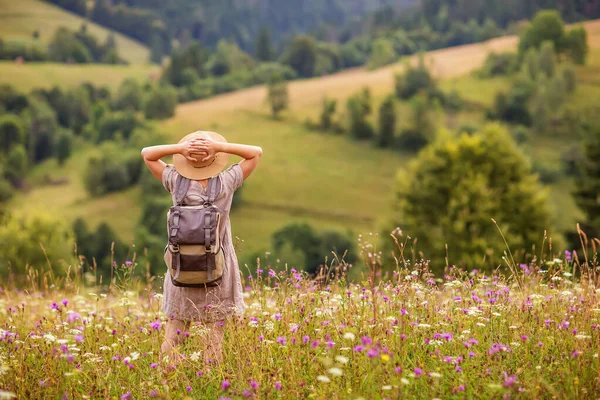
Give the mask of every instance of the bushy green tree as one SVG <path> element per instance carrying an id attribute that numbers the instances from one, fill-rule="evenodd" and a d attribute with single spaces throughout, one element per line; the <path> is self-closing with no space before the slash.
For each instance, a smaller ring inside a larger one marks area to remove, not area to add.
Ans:
<path id="1" fill-rule="evenodd" d="M 59 165 L 62 165 L 70 156 L 72 152 L 72 142 L 73 140 L 71 132 L 67 131 L 63 131 L 58 137 L 56 145 L 56 155 Z"/>
<path id="2" fill-rule="evenodd" d="M 10 114 L 3 115 L 0 115 L 0 153 L 8 153 L 13 146 L 25 143 L 25 139 L 23 123 L 18 116 Z"/>
<path id="3" fill-rule="evenodd" d="M 321 130 L 326 131 L 330 131 L 333 127 L 333 117 L 336 111 L 337 103 L 336 99 L 329 99 L 325 97 L 323 100 L 322 109 L 319 126 Z"/>
<path id="4" fill-rule="evenodd" d="M 577 75 L 575 69 L 572 65 L 567 65 L 563 68 L 562 73 L 563 79 L 565 84 L 565 88 L 568 94 L 572 93 L 576 90 L 577 86 Z"/>
<path id="5" fill-rule="evenodd" d="M 372 138 L 374 135 L 374 129 L 368 118 L 372 111 L 370 92 L 368 88 L 364 88 L 362 91 L 352 96 L 347 100 L 346 107 L 349 117 L 349 130 L 352 137 L 359 140 Z"/>
<path id="6" fill-rule="evenodd" d="M 27 265 L 40 269 L 48 267 L 48 260 L 55 276 L 61 276 L 66 272 L 66 268 L 74 262 L 73 245 L 74 240 L 72 232 L 63 220 L 53 218 L 47 215 L 33 215 L 21 216 L 5 214 L 0 222 L 0 264 L 0 275 L 5 282 L 8 278 L 9 265 L 14 274 L 13 278 L 20 282 L 25 282 L 25 269 Z"/>
<path id="7" fill-rule="evenodd" d="M 446 244 L 450 263 L 480 269 L 484 257 L 492 261 L 494 267 L 502 263 L 501 257 L 505 248 L 502 238 L 490 218 L 497 221 L 512 251 L 528 248 L 542 240 L 544 230 L 551 228 L 545 194 L 532 171 L 529 163 L 503 128 L 498 125 L 489 125 L 476 135 L 463 135 L 458 138 L 442 138 L 421 152 L 405 173 L 398 175 L 398 185 L 395 224 L 390 230 L 397 226 L 417 241 L 418 250 L 432 260 L 433 270 L 439 272 L 445 264 Z"/>
<path id="8" fill-rule="evenodd" d="M 99 152 L 89 157 L 86 168 L 83 175 L 83 180 L 86 190 L 93 196 L 97 196 L 125 189 L 137 183 L 141 170 L 141 159 L 136 151 L 124 151 L 115 143 L 105 143 L 98 148 Z"/>
<path id="9" fill-rule="evenodd" d="M 577 27 L 579 28 L 574 28 L 568 31 L 566 34 L 565 44 L 567 53 L 574 63 L 582 65 L 586 62 L 589 52 L 589 47 L 587 41 L 587 33 L 584 27 Z"/>
<path id="10" fill-rule="evenodd" d="M 373 69 L 377 68 L 393 63 L 396 59 L 396 54 L 393 45 L 391 41 L 385 38 L 378 38 L 373 43 L 372 52 L 369 58 L 368 63 L 368 68 Z"/>
<path id="11" fill-rule="evenodd" d="M 556 55 L 554 49 L 553 43 L 549 41 L 545 41 L 541 46 L 538 59 L 539 69 L 545 74 L 547 78 L 551 78 L 554 76 L 556 69 L 556 60 L 555 62 Z"/>
<path id="12" fill-rule="evenodd" d="M 145 95 L 143 106 L 144 115 L 148 119 L 164 119 L 172 117 L 175 113 L 175 109 L 177 105 L 177 93 L 175 89 L 168 85 L 159 85 L 161 86 L 156 86 Z"/>
<path id="13" fill-rule="evenodd" d="M 118 89 L 114 100 L 115 102 L 114 106 L 116 110 L 125 110 L 136 111 L 141 109 L 143 97 L 143 92 L 141 87 L 137 81 L 131 77 L 122 82 Z"/>
<path id="14" fill-rule="evenodd" d="M 479 76 L 484 77 L 488 77 L 508 75 L 512 74 L 516 70 L 518 63 L 517 54 L 509 52 L 501 53 L 497 53 L 492 52 L 488 56 L 483 67 L 479 72 Z"/>
<path id="15" fill-rule="evenodd" d="M 411 117 L 410 126 L 406 128 L 402 131 L 398 140 L 398 146 L 403 150 L 411 152 L 417 152 L 435 139 L 436 133 L 436 129 L 431 108 L 431 105 L 424 94 L 414 96 L 410 103 Z"/>
<path id="16" fill-rule="evenodd" d="M 287 53 L 284 58 L 285 63 L 291 66 L 297 73 L 301 77 L 310 77 L 314 75 L 317 61 L 317 46 L 313 37 L 306 35 L 298 35 L 293 40 Z"/>
<path id="17" fill-rule="evenodd" d="M 409 99 L 411 98 L 421 91 L 428 93 L 435 88 L 436 84 L 431 75 L 424 62 L 424 58 L 420 56 L 418 66 L 413 67 L 409 64 L 405 64 L 405 73 L 396 75 L 396 82 L 395 86 L 396 94 L 400 99 Z"/>
<path id="18" fill-rule="evenodd" d="M 537 13 L 528 27 L 521 36 L 519 44 L 519 53 L 524 54 L 528 49 L 533 48 L 539 49 L 544 42 L 548 41 L 552 42 L 555 50 L 559 53 L 563 51 L 565 44 L 565 30 L 564 23 L 559 13 L 554 10 L 545 10 Z"/>
<path id="19" fill-rule="evenodd" d="M 98 120 L 97 127 L 96 138 L 98 142 L 110 141 L 116 139 L 117 134 L 120 134 L 123 139 L 127 140 L 132 134 L 136 127 L 140 126 L 140 122 L 134 113 L 129 111 L 106 113 Z"/>
<path id="20" fill-rule="evenodd" d="M 394 140 L 396 125 L 396 107 L 395 96 L 392 94 L 387 97 L 382 103 L 379 109 L 379 128 L 377 144 L 381 147 L 386 147 L 391 146 Z"/>
<path id="21" fill-rule="evenodd" d="M 58 126 L 56 115 L 50 106 L 42 99 L 35 96 L 31 96 L 28 101 L 28 107 L 23 111 L 22 116 L 24 123 L 27 140 L 28 152 L 31 160 L 37 162 L 54 155 L 54 148 Z"/>
<path id="22" fill-rule="evenodd" d="M 277 118 L 282 111 L 288 108 L 289 100 L 288 90 L 286 81 L 278 74 L 274 74 L 271 78 L 268 84 L 267 89 L 267 100 L 271 109 L 274 118 Z"/>
<path id="23" fill-rule="evenodd" d="M 76 38 L 74 34 L 65 27 L 60 27 L 57 30 L 49 46 L 49 50 L 48 54 L 51 60 L 61 62 L 89 63 L 93 61 L 93 58 L 86 46 Z"/>
<path id="24" fill-rule="evenodd" d="M 12 147 L 6 159 L 6 164 L 4 170 L 4 176 L 14 187 L 19 188 L 21 187 L 24 181 L 28 164 L 26 148 L 20 144 Z"/>

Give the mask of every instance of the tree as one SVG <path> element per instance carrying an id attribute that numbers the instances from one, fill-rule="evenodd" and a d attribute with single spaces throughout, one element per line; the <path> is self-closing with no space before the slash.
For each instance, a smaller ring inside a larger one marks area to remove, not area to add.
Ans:
<path id="1" fill-rule="evenodd" d="M 326 131 L 331 130 L 333 126 L 333 116 L 335 113 L 337 105 L 337 101 L 334 99 L 329 99 L 325 97 L 323 100 L 322 112 L 321 113 L 319 126 L 321 130 Z"/>
<path id="2" fill-rule="evenodd" d="M 256 46 L 256 58 L 261 61 L 266 62 L 273 60 L 273 53 L 271 39 L 270 31 L 267 26 L 263 26 L 257 39 Z"/>
<path id="3" fill-rule="evenodd" d="M 136 111 L 141 109 L 143 96 L 142 88 L 134 78 L 128 78 L 122 82 L 118 89 L 116 94 L 114 107 L 118 110 L 123 110 Z"/>
<path id="4" fill-rule="evenodd" d="M 396 82 L 395 86 L 396 94 L 400 99 L 409 99 L 416 95 L 419 91 L 423 91 L 430 93 L 436 86 L 435 82 L 425 65 L 422 55 L 419 60 L 419 64 L 415 67 L 413 67 L 409 64 L 405 64 L 405 72 L 402 74 L 398 74 L 395 78 Z"/>
<path id="5" fill-rule="evenodd" d="M 546 74 L 546 77 L 551 78 L 554 76 L 556 69 L 556 63 L 555 59 L 556 55 L 554 49 L 553 43 L 549 41 L 542 42 L 538 60 L 539 69 Z"/>
<path id="6" fill-rule="evenodd" d="M 313 37 L 306 35 L 298 35 L 293 40 L 289 50 L 285 58 L 285 63 L 289 65 L 297 72 L 300 77 L 309 77 L 314 76 L 317 58 L 317 48 L 316 43 Z"/>
<path id="7" fill-rule="evenodd" d="M 74 242 L 72 233 L 66 223 L 62 220 L 53 218 L 47 215 L 27 215 L 21 216 L 5 214 L 0 222 L 0 242 L 4 245 L 0 246 L 0 275 L 5 282 L 9 279 L 24 280 L 27 265 L 39 268 L 51 266 L 53 273 L 60 276 L 66 271 L 66 267 L 74 261 L 72 251 Z M 15 276 L 8 277 L 9 266 Z"/>
<path id="8" fill-rule="evenodd" d="M 588 235 L 600 237 L 600 139 L 600 126 L 595 125 L 587 135 L 584 144 L 584 159 L 581 164 L 580 171 L 576 179 L 577 186 L 574 195 L 576 202 L 587 218 L 587 222 L 584 229 L 588 230 Z"/>
<path id="9" fill-rule="evenodd" d="M 6 163 L 4 177 L 11 182 L 14 187 L 19 188 L 21 187 L 24 180 L 27 168 L 27 153 L 23 145 L 19 144 L 12 147 L 6 159 Z"/>
<path id="10" fill-rule="evenodd" d="M 391 41 L 385 38 L 378 38 L 373 43 L 373 47 L 371 55 L 368 62 L 368 68 L 373 69 L 377 68 L 393 63 L 396 59 L 396 55 Z"/>
<path id="11" fill-rule="evenodd" d="M 277 118 L 280 112 L 288 108 L 289 99 L 288 92 L 287 84 L 285 80 L 278 74 L 274 74 L 271 78 L 268 84 L 267 88 L 268 94 L 267 100 L 273 113 L 273 117 Z"/>
<path id="12" fill-rule="evenodd" d="M 156 86 L 146 94 L 143 105 L 144 116 L 148 119 L 164 119 L 172 117 L 175 113 L 175 109 L 177 105 L 177 91 L 172 87 L 168 85 L 159 85 L 161 86 Z"/>
<path id="13" fill-rule="evenodd" d="M 68 131 L 63 131 L 58 137 L 56 145 L 56 155 L 59 165 L 63 165 L 66 160 L 68 159 L 71 154 L 72 150 L 72 134 Z"/>
<path id="14" fill-rule="evenodd" d="M 399 147 L 410 152 L 417 152 L 435 139 L 436 132 L 436 128 L 431 111 L 431 106 L 424 94 L 421 94 L 414 97 L 410 102 L 411 114 L 411 123 L 409 127 L 403 130 L 399 138 L 398 143 Z"/>
<path id="15" fill-rule="evenodd" d="M 25 131 L 28 137 L 27 142 L 27 147 L 30 160 L 37 162 L 50 157 L 54 154 L 55 137 L 58 126 L 55 113 L 45 101 L 35 96 L 31 96 L 28 102 L 30 106 L 21 114 L 25 124 Z"/>
<path id="16" fill-rule="evenodd" d="M 372 110 L 370 92 L 368 88 L 364 88 L 363 91 L 352 96 L 347 100 L 346 107 L 349 115 L 350 123 L 350 128 L 349 126 L 350 133 L 354 138 L 359 140 L 372 138 L 374 135 L 374 131 L 373 127 L 367 119 Z"/>
<path id="17" fill-rule="evenodd" d="M 10 114 L 0 115 L 0 153 L 8 153 L 13 146 L 24 143 L 24 133 L 23 122 L 18 116 Z"/>
<path id="18" fill-rule="evenodd" d="M 565 32 L 564 23 L 559 13 L 554 10 L 545 10 L 537 13 L 528 27 L 521 36 L 519 44 L 519 53 L 524 54 L 529 48 L 534 48 L 539 49 L 545 41 L 551 41 L 557 53 L 562 53 L 565 45 Z"/>
<path id="19" fill-rule="evenodd" d="M 505 246 L 497 229 L 490 219 L 496 220 L 513 252 L 528 247 L 541 240 L 544 230 L 550 228 L 549 214 L 545 194 L 525 157 L 516 146 L 505 129 L 495 124 L 485 127 L 479 134 L 471 135 L 463 134 L 459 138 L 445 137 L 435 142 L 420 153 L 418 157 L 405 173 L 398 175 L 398 183 L 395 225 L 390 230 L 398 226 L 410 236 L 417 239 L 418 250 L 432 261 L 432 270 L 440 272 L 445 263 L 444 259 L 448 251 L 449 263 L 479 269 L 482 265 L 481 260 L 485 257 L 493 267 L 500 265 Z"/>
<path id="20" fill-rule="evenodd" d="M 566 33 L 566 44 L 565 44 L 567 53 L 574 63 L 582 65 L 585 64 L 589 51 L 589 47 L 587 41 L 587 33 L 584 27 L 580 27 L 578 28 L 574 28 L 570 30 Z"/>
<path id="21" fill-rule="evenodd" d="M 48 56 L 52 61 L 63 62 L 88 63 L 92 62 L 93 58 L 86 46 L 76 38 L 74 34 L 65 27 L 61 27 L 57 29 L 48 49 Z"/>
<path id="22" fill-rule="evenodd" d="M 387 97 L 380 106 L 379 113 L 379 128 L 378 145 L 381 147 L 389 147 L 393 142 L 395 134 L 396 124 L 395 96 L 392 94 Z"/>
<path id="23" fill-rule="evenodd" d="M 563 69 L 562 73 L 565 84 L 565 88 L 567 92 L 568 93 L 572 93 L 576 90 L 577 84 L 577 77 L 575 69 L 572 65 L 566 65 Z"/>
<path id="24" fill-rule="evenodd" d="M 97 22 L 101 25 L 109 25 L 110 21 L 112 17 L 112 12 L 109 4 L 110 4 L 108 0 L 98 0 L 94 2 L 94 6 L 91 12 L 90 19 Z"/>

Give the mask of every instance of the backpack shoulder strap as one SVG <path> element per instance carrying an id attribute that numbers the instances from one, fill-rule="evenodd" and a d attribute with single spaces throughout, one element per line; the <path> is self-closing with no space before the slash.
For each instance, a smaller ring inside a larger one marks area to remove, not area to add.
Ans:
<path id="1" fill-rule="evenodd" d="M 175 196 L 174 198 L 176 207 L 182 205 L 184 199 L 186 195 L 189 188 L 190 183 L 189 179 L 182 176 L 182 175 L 178 174 L 176 179 L 174 191 Z"/>
<path id="2" fill-rule="evenodd" d="M 211 178 L 210 178 L 208 183 L 207 192 L 207 202 L 212 204 L 221 192 L 221 181 L 219 175 L 216 176 Z"/>

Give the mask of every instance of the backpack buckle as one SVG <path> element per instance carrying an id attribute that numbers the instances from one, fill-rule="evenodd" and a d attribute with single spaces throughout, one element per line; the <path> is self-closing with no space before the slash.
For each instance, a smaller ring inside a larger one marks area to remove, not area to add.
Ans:
<path id="1" fill-rule="evenodd" d="M 212 246 L 208 245 L 205 245 L 205 252 L 208 254 L 212 253 Z"/>
<path id="2" fill-rule="evenodd" d="M 171 245 L 171 251 L 175 253 L 178 253 L 180 250 L 180 248 L 178 244 L 173 244 L 175 245 Z"/>

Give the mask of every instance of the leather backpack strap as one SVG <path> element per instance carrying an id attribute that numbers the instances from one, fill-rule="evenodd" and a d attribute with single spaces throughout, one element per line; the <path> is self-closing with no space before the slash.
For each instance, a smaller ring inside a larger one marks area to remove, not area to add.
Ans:
<path id="1" fill-rule="evenodd" d="M 207 202 L 211 204 L 213 204 L 216 199 L 220 193 L 221 191 L 221 181 L 220 176 L 217 175 L 217 176 L 210 178 L 208 183 L 207 190 Z"/>
<path id="2" fill-rule="evenodd" d="M 186 195 L 190 185 L 190 179 L 186 178 L 179 174 L 178 174 L 176 179 L 174 191 L 174 201 L 176 206 L 182 205 L 184 199 Z"/>

